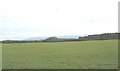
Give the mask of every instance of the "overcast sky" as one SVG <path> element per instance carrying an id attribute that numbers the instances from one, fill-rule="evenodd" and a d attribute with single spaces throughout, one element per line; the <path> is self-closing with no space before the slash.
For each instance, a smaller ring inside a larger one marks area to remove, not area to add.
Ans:
<path id="1" fill-rule="evenodd" d="M 73 35 L 79 35 L 81 36 L 89 34 L 109 33 L 112 32 L 118 32 L 118 1 L 120 0 L 0 0 L 0 40 L 5 39 L 22 39 L 32 37 L 54 36 Z"/>

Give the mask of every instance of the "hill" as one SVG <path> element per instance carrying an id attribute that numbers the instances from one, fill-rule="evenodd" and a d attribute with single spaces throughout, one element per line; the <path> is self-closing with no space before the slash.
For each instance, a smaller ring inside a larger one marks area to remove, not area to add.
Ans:
<path id="1" fill-rule="evenodd" d="M 79 40 L 105 40 L 118 39 L 118 37 L 120 33 L 105 33 L 101 34 L 98 34 L 85 36 L 83 37 L 79 37 Z"/>

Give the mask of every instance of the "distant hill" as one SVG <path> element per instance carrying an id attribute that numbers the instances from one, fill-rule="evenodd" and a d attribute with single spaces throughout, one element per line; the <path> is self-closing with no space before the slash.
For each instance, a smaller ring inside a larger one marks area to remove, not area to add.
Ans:
<path id="1" fill-rule="evenodd" d="M 80 37 L 78 36 L 72 36 L 66 35 L 68 36 L 56 36 L 57 38 L 70 39 L 78 39 Z M 50 37 L 32 37 L 24 40 L 44 40 Z"/>
<path id="2" fill-rule="evenodd" d="M 49 37 L 32 37 L 24 40 L 44 40 Z"/>
<path id="3" fill-rule="evenodd" d="M 72 36 L 68 35 L 66 36 L 57 36 L 57 38 L 63 38 L 70 39 L 68 38 L 72 39 L 73 38 L 74 39 L 78 39 L 80 37 L 78 36 L 74 36 L 70 35 Z"/>
<path id="4" fill-rule="evenodd" d="M 60 38 L 54 37 L 50 37 L 42 41 L 45 42 L 58 42 L 71 41 L 78 41 L 78 39 L 72 38 Z"/>

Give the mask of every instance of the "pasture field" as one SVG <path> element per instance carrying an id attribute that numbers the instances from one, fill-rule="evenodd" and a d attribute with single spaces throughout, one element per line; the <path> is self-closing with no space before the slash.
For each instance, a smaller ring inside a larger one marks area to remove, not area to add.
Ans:
<path id="1" fill-rule="evenodd" d="M 7 44 L 3 44 L 2 47 L 2 68 L 5 69 L 117 69 L 118 67 L 118 40 L 97 40 L 93 41 L 85 41 L 67 42 L 49 42 L 31 43 L 25 43 Z"/>

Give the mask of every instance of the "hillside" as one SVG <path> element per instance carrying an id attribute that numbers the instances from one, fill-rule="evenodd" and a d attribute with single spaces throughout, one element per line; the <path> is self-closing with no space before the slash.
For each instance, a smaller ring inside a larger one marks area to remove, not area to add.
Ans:
<path id="1" fill-rule="evenodd" d="M 118 37 L 119 33 L 103 33 L 105 34 L 100 34 L 90 35 L 82 37 L 79 37 L 79 40 L 107 40 L 114 39 L 118 39 Z"/>

